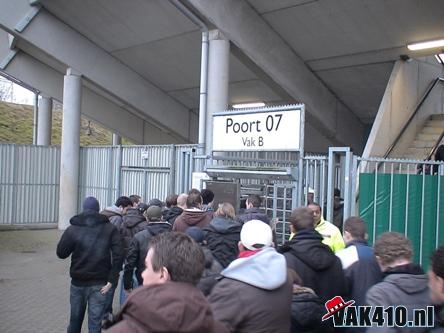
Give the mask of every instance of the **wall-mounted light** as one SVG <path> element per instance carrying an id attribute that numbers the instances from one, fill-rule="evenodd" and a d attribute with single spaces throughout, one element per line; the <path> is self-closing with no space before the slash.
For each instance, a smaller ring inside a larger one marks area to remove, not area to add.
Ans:
<path id="1" fill-rule="evenodd" d="M 231 106 L 235 109 L 248 108 L 255 108 L 264 107 L 265 105 L 265 103 L 263 102 L 255 102 L 253 103 L 246 103 L 234 104 Z"/>
<path id="2" fill-rule="evenodd" d="M 440 47 L 444 47 L 444 39 L 440 39 L 440 40 L 427 41 L 423 42 L 408 44 L 407 47 L 410 50 L 414 50 L 412 51 L 427 49 Z"/>
<path id="3" fill-rule="evenodd" d="M 440 64 L 444 65 L 444 53 L 440 53 L 440 54 L 435 55 L 435 57 L 439 63 L 442 63 Z"/>

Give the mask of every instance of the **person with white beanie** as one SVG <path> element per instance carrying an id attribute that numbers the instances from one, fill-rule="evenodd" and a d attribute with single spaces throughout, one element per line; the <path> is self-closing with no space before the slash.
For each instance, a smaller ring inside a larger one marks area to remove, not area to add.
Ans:
<path id="1" fill-rule="evenodd" d="M 228 267 L 221 272 L 221 279 L 213 288 L 208 298 L 213 310 L 215 319 L 223 323 L 230 332 L 268 332 L 290 332 L 290 318 L 292 294 L 292 283 L 288 275 L 285 257 L 274 250 L 272 239 L 272 231 L 269 225 L 259 220 L 251 220 L 244 224 L 240 233 L 239 252 L 238 258 L 230 263 Z"/>

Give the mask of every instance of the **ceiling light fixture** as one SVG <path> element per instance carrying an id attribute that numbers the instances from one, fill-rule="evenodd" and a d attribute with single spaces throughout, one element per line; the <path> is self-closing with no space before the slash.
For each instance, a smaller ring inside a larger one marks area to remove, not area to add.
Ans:
<path id="1" fill-rule="evenodd" d="M 444 65 L 444 53 L 440 53 L 440 54 L 435 55 L 435 57 L 439 63 L 442 63 L 440 64 Z"/>
<path id="2" fill-rule="evenodd" d="M 265 103 L 263 102 L 255 102 L 253 103 L 246 103 L 234 104 L 231 106 L 235 109 L 249 108 L 253 108 L 264 107 L 265 105 Z"/>
<path id="3" fill-rule="evenodd" d="M 432 48 L 443 47 L 444 45 L 444 39 L 439 39 L 441 40 L 437 40 L 422 42 L 417 43 L 409 44 L 407 46 L 408 49 L 413 51 L 427 49 Z"/>

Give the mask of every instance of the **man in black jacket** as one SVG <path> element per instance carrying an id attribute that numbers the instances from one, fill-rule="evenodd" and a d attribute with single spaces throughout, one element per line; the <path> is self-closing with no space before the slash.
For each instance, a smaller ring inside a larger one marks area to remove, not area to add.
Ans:
<path id="1" fill-rule="evenodd" d="M 117 286 L 118 275 L 122 265 L 122 247 L 119 233 L 116 227 L 110 223 L 106 216 L 99 214 L 100 207 L 98 201 L 93 197 L 87 197 L 83 203 L 83 212 L 69 219 L 71 224 L 63 234 L 57 246 L 57 256 L 63 260 L 72 254 L 70 271 L 71 281 L 70 296 L 71 312 L 68 333 L 76 333 L 81 331 L 86 308 L 88 305 L 88 326 L 89 332 L 100 332 L 102 319 L 109 301 L 110 288 Z"/>
<path id="2" fill-rule="evenodd" d="M 176 194 L 171 194 L 173 195 L 169 195 L 166 199 L 166 205 L 167 209 L 163 210 L 162 213 L 162 220 L 171 224 L 172 225 L 174 225 L 176 218 L 182 214 L 183 210 L 182 208 L 178 206 L 178 202 L 179 196 Z M 185 197 L 185 205 L 186 203 L 186 199 L 187 195 L 186 194 L 182 194 L 180 195 L 183 202 L 184 195 Z"/>
<path id="3" fill-rule="evenodd" d="M 243 214 L 238 216 L 237 220 L 242 224 L 251 220 L 258 220 L 262 221 L 267 224 L 270 225 L 270 220 L 268 216 L 260 211 L 261 202 L 261 198 L 257 195 L 249 195 L 246 201 L 246 209 Z"/>
<path id="4" fill-rule="evenodd" d="M 151 238 L 164 232 L 171 231 L 172 227 L 168 222 L 161 221 L 161 207 L 152 206 L 145 212 L 148 220 L 148 224 L 145 229 L 137 233 L 132 239 L 126 258 L 126 264 L 125 264 L 123 280 L 125 292 L 128 294 L 134 288 L 132 278 L 134 270 L 135 268 L 135 274 L 139 285 L 142 285 L 143 280 L 141 274 L 145 268 L 145 260 Z"/>
<path id="5" fill-rule="evenodd" d="M 289 242 L 282 246 L 281 251 L 284 255 L 287 261 L 287 267 L 293 269 L 301 278 L 304 286 L 313 289 L 323 303 L 335 296 L 346 296 L 347 292 L 346 282 L 340 259 L 336 257 L 330 248 L 326 245 L 322 243 L 323 238 L 318 232 L 314 230 L 314 219 L 312 211 L 306 207 L 294 209 L 289 219 L 291 223 L 291 231 L 296 234 Z"/>

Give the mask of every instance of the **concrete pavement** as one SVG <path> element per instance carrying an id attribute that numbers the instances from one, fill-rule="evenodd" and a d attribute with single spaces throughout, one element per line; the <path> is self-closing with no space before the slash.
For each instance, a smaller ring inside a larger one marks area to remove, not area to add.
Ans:
<path id="1" fill-rule="evenodd" d="M 61 234 L 59 230 L 36 230 L 4 231 L 0 232 L 0 333 L 58 333 L 66 331 L 69 315 L 69 291 L 70 281 L 69 272 L 70 258 L 64 260 L 58 259 L 55 253 L 56 246 Z M 87 332 L 87 315 L 81 332 Z"/>

